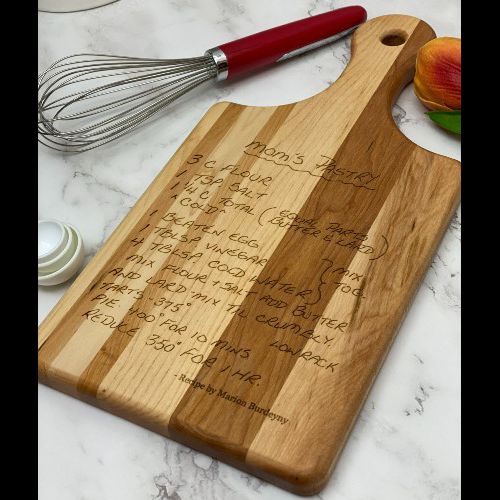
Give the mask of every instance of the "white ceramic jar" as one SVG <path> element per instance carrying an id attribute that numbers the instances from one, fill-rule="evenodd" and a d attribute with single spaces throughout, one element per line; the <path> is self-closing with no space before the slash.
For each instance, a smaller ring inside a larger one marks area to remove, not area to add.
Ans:
<path id="1" fill-rule="evenodd" d="M 79 270 L 84 258 L 84 250 L 82 237 L 79 231 L 75 227 L 70 224 L 62 222 L 52 219 L 38 221 L 38 284 L 44 286 L 51 286 L 63 283 L 73 277 Z"/>

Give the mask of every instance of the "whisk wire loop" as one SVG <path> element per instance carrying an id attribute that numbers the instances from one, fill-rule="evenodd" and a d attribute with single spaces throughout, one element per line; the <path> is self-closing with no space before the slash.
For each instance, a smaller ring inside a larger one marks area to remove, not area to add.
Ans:
<path id="1" fill-rule="evenodd" d="M 217 77 L 217 67 L 211 55 L 187 59 L 152 59 L 96 54 L 80 54 L 59 59 L 40 75 L 38 81 L 38 122 L 39 142 L 53 149 L 72 152 L 87 151 L 119 138 L 160 112 L 170 103 L 204 82 Z"/>

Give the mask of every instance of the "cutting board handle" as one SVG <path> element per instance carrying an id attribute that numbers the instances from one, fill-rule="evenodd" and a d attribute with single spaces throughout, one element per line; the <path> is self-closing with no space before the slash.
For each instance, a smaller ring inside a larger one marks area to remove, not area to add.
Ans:
<path id="1" fill-rule="evenodd" d="M 376 95 L 380 98 L 380 105 L 390 114 L 392 106 L 404 86 L 410 82 L 414 75 L 417 52 L 426 43 L 436 37 L 435 32 L 427 23 L 415 17 L 403 15 L 385 15 L 368 21 L 357 29 L 353 35 L 351 49 L 351 58 L 345 70 L 338 80 L 325 91 L 311 98 L 332 101 L 340 94 L 346 99 L 346 106 L 359 105 L 360 101 L 365 102 Z M 322 104 L 328 106 L 328 102 Z"/>

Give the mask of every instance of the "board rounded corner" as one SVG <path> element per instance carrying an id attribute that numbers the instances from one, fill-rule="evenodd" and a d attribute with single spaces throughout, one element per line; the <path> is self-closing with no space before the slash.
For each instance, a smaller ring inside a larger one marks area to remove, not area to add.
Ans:
<path id="1" fill-rule="evenodd" d="M 298 461 L 274 460 L 267 456 L 251 454 L 251 460 L 247 460 L 247 464 L 255 474 L 259 475 L 265 479 L 293 493 L 301 496 L 308 497 L 318 494 L 325 487 L 331 476 L 331 467 L 325 466 L 330 464 L 314 462 L 306 463 Z"/>

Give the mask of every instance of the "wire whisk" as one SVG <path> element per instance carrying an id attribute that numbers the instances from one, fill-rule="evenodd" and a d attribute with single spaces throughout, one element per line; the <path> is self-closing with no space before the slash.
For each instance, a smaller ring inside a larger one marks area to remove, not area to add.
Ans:
<path id="1" fill-rule="evenodd" d="M 50 148 L 65 151 L 87 151 L 116 139 L 143 123 L 172 102 L 195 87 L 217 75 L 217 67 L 212 57 L 208 55 L 196 58 L 163 60 L 104 55 L 82 54 L 63 58 L 53 64 L 38 78 L 38 125 L 39 141 Z"/>
<path id="2" fill-rule="evenodd" d="M 155 59 L 95 54 L 83 54 L 64 57 L 53 64 L 38 77 L 38 141 L 52 149 L 70 152 L 88 151 L 121 137 L 156 115 L 172 102 L 207 80 L 224 80 L 292 57 L 331 42 L 348 34 L 366 20 L 366 12 L 362 7 L 354 6 L 339 9 L 274 28 L 207 50 L 203 56 L 183 59 Z"/>

